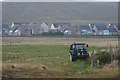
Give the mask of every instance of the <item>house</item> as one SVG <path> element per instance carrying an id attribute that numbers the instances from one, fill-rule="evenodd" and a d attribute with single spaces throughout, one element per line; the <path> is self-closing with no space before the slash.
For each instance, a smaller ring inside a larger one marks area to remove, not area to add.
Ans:
<path id="1" fill-rule="evenodd" d="M 117 25 L 114 25 L 115 29 L 119 32 L 120 32 L 120 28 L 119 24 L 115 24 Z"/>
<path id="2" fill-rule="evenodd" d="M 19 26 L 23 24 L 27 24 L 29 23 L 24 23 L 14 22 L 11 24 L 11 28 L 14 26 Z"/>
<path id="3" fill-rule="evenodd" d="M 29 35 L 32 35 L 37 34 L 35 31 L 37 25 L 35 24 L 37 23 L 30 23 L 28 24 L 29 28 L 28 26 Z"/>
<path id="4" fill-rule="evenodd" d="M 115 29 L 117 28 L 111 27 L 108 28 L 109 32 L 109 35 L 118 35 L 118 31 Z"/>
<path id="5" fill-rule="evenodd" d="M 104 24 L 95 24 L 93 29 L 96 33 L 96 35 L 109 35 L 109 31 L 106 25 Z"/>
<path id="6" fill-rule="evenodd" d="M 70 29 L 70 26 L 64 25 L 66 26 L 61 26 L 59 30 L 61 32 L 65 32 L 65 31 Z"/>
<path id="7" fill-rule="evenodd" d="M 55 32 L 57 32 L 59 29 L 59 23 L 53 23 L 50 28 L 50 31 Z"/>
<path id="8" fill-rule="evenodd" d="M 49 27 L 47 23 L 42 23 L 41 26 L 43 28 L 43 32 L 49 32 Z"/>
<path id="9" fill-rule="evenodd" d="M 71 25 L 69 24 L 67 24 L 63 25 L 65 24 L 60 24 L 59 27 L 59 31 L 62 32 L 66 32 L 64 31 L 69 30 Z"/>
<path id="10" fill-rule="evenodd" d="M 79 25 L 76 25 L 72 24 L 71 26 L 67 26 L 66 30 L 65 28 L 64 31 L 64 35 L 81 35 L 81 32 L 79 27 L 77 26 Z"/>
<path id="11" fill-rule="evenodd" d="M 119 25 L 120 25 L 119 23 L 111 23 L 108 25 L 113 26 L 114 26 L 114 27 L 117 31 L 120 35 L 120 29 Z"/>
<path id="12" fill-rule="evenodd" d="M 75 24 L 71 25 L 69 29 L 68 30 L 68 34 L 71 35 L 81 35 L 81 31 L 79 26 L 77 25 L 73 25 Z"/>
<path id="13" fill-rule="evenodd" d="M 0 36 L 2 36 L 2 25 L 0 25 Z"/>
<path id="14" fill-rule="evenodd" d="M 92 35 L 92 31 L 89 25 L 78 25 L 80 28 L 82 36 L 83 35 Z"/>
<path id="15" fill-rule="evenodd" d="M 120 24 L 116 23 L 110 23 L 109 26 L 114 26 L 114 29 L 115 27 L 118 32 L 120 29 L 117 28 L 119 28 L 118 25 Z"/>
<path id="16" fill-rule="evenodd" d="M 61 27 L 70 26 L 70 23 L 53 23 L 50 28 L 51 31 L 53 32 L 60 31 L 60 29 Z"/>
<path id="17" fill-rule="evenodd" d="M 89 24 L 89 26 L 92 31 L 92 35 L 97 35 L 97 34 L 93 28 L 94 28 L 95 24 L 94 23 L 90 23 L 92 24 Z"/>
<path id="18" fill-rule="evenodd" d="M 119 24 L 117 23 L 112 23 L 108 24 L 110 26 L 114 26 Z"/>
<path id="19" fill-rule="evenodd" d="M 28 28 L 24 26 L 27 26 L 28 23 L 25 23 L 13 22 L 11 26 L 11 28 L 9 32 L 9 35 L 12 36 L 13 35 L 14 36 L 18 36 L 25 35 L 23 31 L 25 27 L 26 28 Z"/>
<path id="20" fill-rule="evenodd" d="M 92 23 L 90 24 L 89 25 L 90 29 L 93 30 L 94 26 L 94 24 Z"/>
<path id="21" fill-rule="evenodd" d="M 116 28 L 112 25 L 106 27 L 110 28 Z"/>
<path id="22" fill-rule="evenodd" d="M 43 33 L 44 32 L 48 32 L 48 26 L 47 27 L 44 23 L 41 27 L 41 24 L 35 23 L 31 23 L 27 25 L 29 26 L 28 29 L 29 35 L 39 35 Z M 47 29 L 45 29 L 46 27 Z"/>
<path id="23" fill-rule="evenodd" d="M 71 35 L 71 30 L 65 30 L 64 33 L 64 35 Z"/>
<path id="24" fill-rule="evenodd" d="M 8 24 L 2 24 L 2 35 L 8 35 L 10 29 Z"/>
<path id="25" fill-rule="evenodd" d="M 9 36 L 13 36 L 13 35 L 15 31 L 16 30 L 17 30 L 19 26 L 15 25 L 13 26 L 12 27 L 9 32 L 8 34 Z"/>
<path id="26" fill-rule="evenodd" d="M 40 35 L 44 32 L 48 32 L 49 31 L 49 27 L 48 27 L 47 23 L 41 23 L 43 24 L 35 23 L 23 23 L 19 24 L 16 24 L 11 28 L 10 35 L 12 35 L 12 32 L 14 36 L 29 36 L 36 35 Z"/>
<path id="27" fill-rule="evenodd" d="M 14 31 L 13 35 L 16 36 L 24 36 L 28 35 L 28 25 L 26 24 L 22 24 Z"/>

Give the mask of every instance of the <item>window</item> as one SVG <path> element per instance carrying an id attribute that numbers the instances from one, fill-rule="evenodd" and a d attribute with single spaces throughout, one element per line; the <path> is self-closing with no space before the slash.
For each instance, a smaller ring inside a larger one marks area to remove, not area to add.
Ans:
<path id="1" fill-rule="evenodd" d="M 84 49 L 85 47 L 85 45 L 79 45 L 81 44 L 77 45 L 71 45 L 70 50 L 77 49 Z"/>
<path id="2" fill-rule="evenodd" d="M 85 46 L 83 45 L 76 45 L 76 48 L 79 49 L 84 49 Z"/>

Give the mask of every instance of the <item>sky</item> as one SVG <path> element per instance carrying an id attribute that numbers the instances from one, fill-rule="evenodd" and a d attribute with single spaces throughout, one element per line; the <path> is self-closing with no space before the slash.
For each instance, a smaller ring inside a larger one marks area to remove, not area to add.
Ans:
<path id="1" fill-rule="evenodd" d="M 120 0 L 0 0 L 0 1 L 7 2 L 116 2 L 120 1 Z"/>

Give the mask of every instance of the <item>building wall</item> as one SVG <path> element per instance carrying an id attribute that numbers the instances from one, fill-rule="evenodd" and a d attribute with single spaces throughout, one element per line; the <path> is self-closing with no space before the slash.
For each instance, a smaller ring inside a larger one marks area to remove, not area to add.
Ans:
<path id="1" fill-rule="evenodd" d="M 118 35 L 118 32 L 110 32 L 109 35 Z"/>
<path id="2" fill-rule="evenodd" d="M 12 23 L 11 28 L 14 26 L 14 23 Z"/>
<path id="3" fill-rule="evenodd" d="M 20 36 L 21 34 L 20 30 L 16 30 L 13 34 L 15 36 Z"/>
<path id="4" fill-rule="evenodd" d="M 51 29 L 57 29 L 59 28 L 54 28 L 56 27 L 52 24 L 50 28 Z"/>
<path id="5" fill-rule="evenodd" d="M 87 35 L 92 35 L 92 30 L 85 30 L 87 31 Z"/>
<path id="6" fill-rule="evenodd" d="M 97 34 L 98 31 L 96 27 L 95 25 L 93 29 L 93 31 L 94 29 Z"/>
<path id="7" fill-rule="evenodd" d="M 103 35 L 103 30 L 97 30 L 97 35 Z"/>
<path id="8" fill-rule="evenodd" d="M 47 24 L 43 23 L 42 22 L 41 26 L 44 30 L 44 32 L 49 32 L 49 26 Z"/>
<path id="9" fill-rule="evenodd" d="M 109 31 L 107 30 L 103 30 L 103 35 L 109 35 Z"/>

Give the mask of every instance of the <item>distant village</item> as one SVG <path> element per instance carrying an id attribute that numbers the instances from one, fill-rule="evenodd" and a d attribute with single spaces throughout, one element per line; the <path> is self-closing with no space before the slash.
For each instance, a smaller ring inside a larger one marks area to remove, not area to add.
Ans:
<path id="1" fill-rule="evenodd" d="M 47 34 L 58 34 L 58 33 L 63 35 L 64 36 L 71 36 L 78 35 L 76 36 L 85 35 L 95 35 L 110 36 L 117 36 L 120 32 L 119 28 L 118 30 L 118 25 L 117 23 L 103 24 L 93 23 L 95 24 L 91 23 L 93 24 L 87 24 L 81 25 L 83 24 L 77 25 L 69 23 L 54 23 L 49 26 L 48 25 L 48 24 L 44 22 L 42 23 L 17 23 L 15 22 L 13 23 L 9 26 L 8 24 L 2 24 L 0 28 L 1 28 L 2 31 L 0 31 L 0 35 L 5 36 L 39 36 Z"/>

